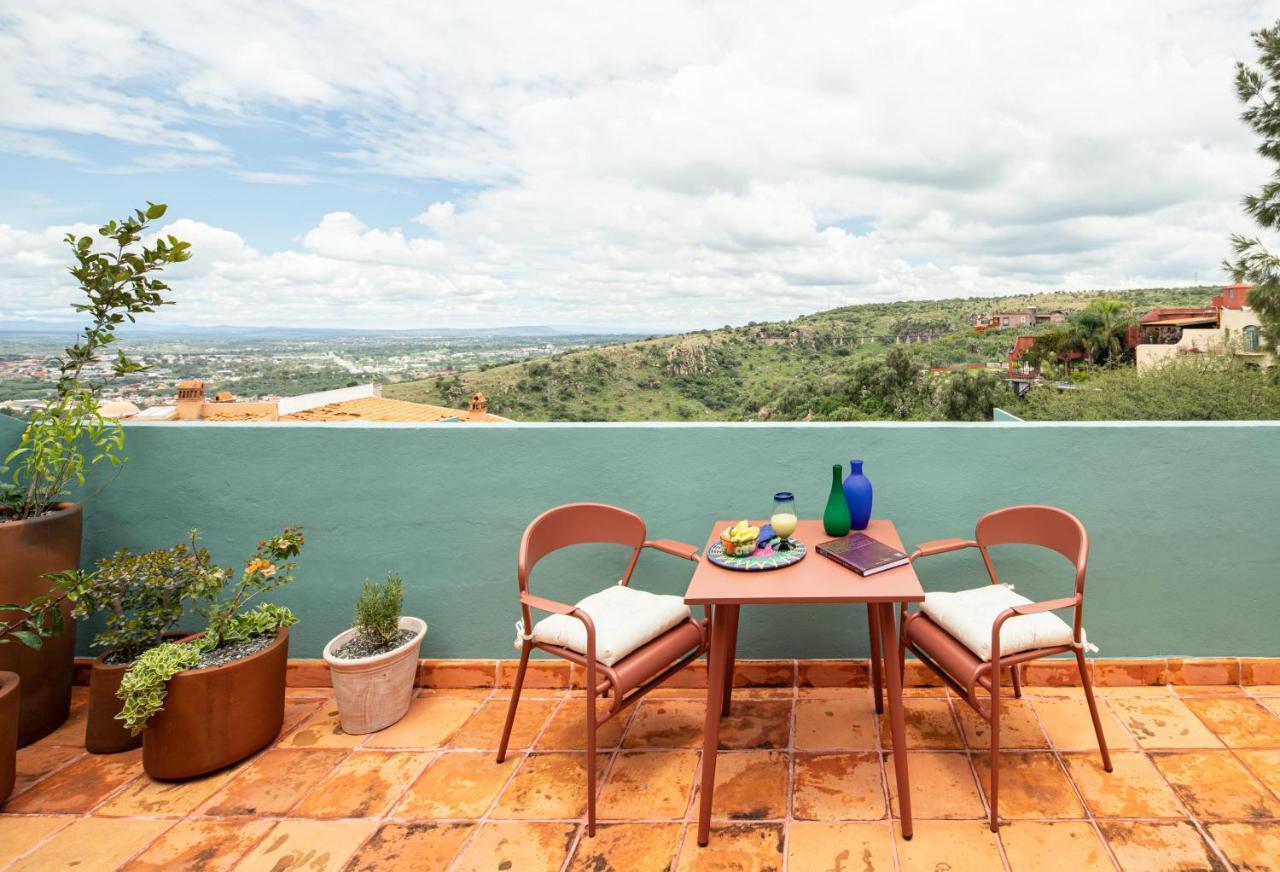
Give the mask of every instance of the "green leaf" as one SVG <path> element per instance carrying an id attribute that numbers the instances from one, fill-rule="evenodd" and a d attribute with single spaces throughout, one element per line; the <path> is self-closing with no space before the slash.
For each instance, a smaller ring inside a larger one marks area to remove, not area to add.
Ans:
<path id="1" fill-rule="evenodd" d="M 163 217 L 167 209 L 167 204 L 162 204 L 152 203 L 148 200 L 148 207 L 145 213 L 145 217 L 149 220 L 154 220 Z"/>
<path id="2" fill-rule="evenodd" d="M 20 642 L 31 648 L 36 649 L 42 648 L 43 641 L 37 633 L 25 630 L 14 630 L 11 635 Z"/>

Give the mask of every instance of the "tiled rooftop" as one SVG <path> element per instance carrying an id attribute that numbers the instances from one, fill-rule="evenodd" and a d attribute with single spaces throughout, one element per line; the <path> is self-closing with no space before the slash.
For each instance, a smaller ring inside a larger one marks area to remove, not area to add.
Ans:
<path id="1" fill-rule="evenodd" d="M 1078 687 L 1031 687 L 1004 708 L 1001 812 L 1006 822 L 995 836 L 985 823 L 986 726 L 941 688 L 909 688 L 907 705 L 916 837 L 908 843 L 894 836 L 881 726 L 865 687 L 750 687 L 736 691 L 732 714 L 724 720 L 711 845 L 697 848 L 694 821 L 703 715 L 702 689 L 661 688 L 603 731 L 599 835 L 585 837 L 581 702 L 577 691 L 525 689 L 508 762 L 494 763 L 508 689 L 423 690 L 402 722 L 369 737 L 342 734 L 328 689 L 289 688 L 285 729 L 273 747 L 229 771 L 184 784 L 157 783 L 142 775 L 139 752 L 97 757 L 83 752 L 84 694 L 78 689 L 72 719 L 54 734 L 19 752 L 19 787 L 0 815 L 0 865 L 49 870 L 79 859 L 79 869 L 328 869 L 508 870 L 894 869 L 913 869 L 1170 869 L 1275 868 L 1280 856 L 1280 685 L 1099 687 L 1116 771 L 1102 773 L 1085 704 Z"/>
<path id="2" fill-rule="evenodd" d="M 323 405 L 280 416 L 280 420 L 321 421 L 428 422 L 455 419 L 462 423 L 477 422 L 468 411 L 427 404 L 380 397 L 368 397 Z M 485 413 L 477 417 L 485 423 L 504 422 L 510 420 L 499 416 Z"/>

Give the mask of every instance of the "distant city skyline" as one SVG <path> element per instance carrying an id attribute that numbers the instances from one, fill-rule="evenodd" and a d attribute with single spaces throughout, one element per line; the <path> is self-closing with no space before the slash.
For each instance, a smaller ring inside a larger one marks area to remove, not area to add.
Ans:
<path id="1" fill-rule="evenodd" d="M 896 4 L 877 9 L 826 4 L 604 4 L 218 3 L 199 8 L 141 1 L 119 10 L 7 3 L 0 16 L 0 320 L 63 320 L 73 299 L 62 235 L 118 216 L 149 198 L 171 205 L 159 229 L 191 241 L 196 257 L 170 272 L 176 301 L 150 324 L 394 328 L 533 325 L 671 331 L 783 318 L 852 303 L 1041 291 L 1219 284 L 1230 232 L 1255 232 L 1238 203 L 1268 172 L 1239 116 L 1232 86 L 1233 61 L 1254 58 L 1248 32 L 1273 22 L 1274 5 L 1242 3 Z"/>

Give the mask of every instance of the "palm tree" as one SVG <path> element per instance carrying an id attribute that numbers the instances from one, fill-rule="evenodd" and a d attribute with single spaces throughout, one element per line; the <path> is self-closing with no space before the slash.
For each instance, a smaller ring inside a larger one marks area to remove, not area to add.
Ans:
<path id="1" fill-rule="evenodd" d="M 1131 311 L 1125 303 L 1115 300 L 1095 299 L 1073 319 L 1071 334 L 1074 341 L 1084 352 L 1088 364 L 1104 364 L 1110 369 L 1123 357 L 1127 329 L 1135 322 Z"/>
<path id="2" fill-rule="evenodd" d="M 1084 352 L 1084 358 L 1087 368 L 1091 369 L 1098 359 L 1103 325 L 1100 316 L 1096 311 L 1086 308 L 1072 318 L 1069 336 L 1071 345 Z"/>
<path id="3" fill-rule="evenodd" d="M 1098 299 L 1091 302 L 1087 308 L 1096 311 L 1101 328 L 1099 339 L 1107 368 L 1114 367 L 1124 352 L 1125 336 L 1129 327 L 1135 323 L 1131 308 L 1127 304 L 1116 300 Z"/>

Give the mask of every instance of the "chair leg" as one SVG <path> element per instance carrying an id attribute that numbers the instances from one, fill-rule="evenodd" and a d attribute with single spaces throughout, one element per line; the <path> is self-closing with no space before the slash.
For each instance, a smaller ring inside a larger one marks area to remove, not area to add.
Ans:
<path id="1" fill-rule="evenodd" d="M 1092 719 L 1102 758 L 1104 770 L 1108 772 L 1112 772 L 1112 765 L 1099 713 L 1096 704 L 1084 654 L 1081 649 L 1076 649 L 1075 653 L 1084 691 Z"/>
<path id="2" fill-rule="evenodd" d="M 1022 690 L 1020 674 L 1020 665 L 1014 665 L 1011 669 L 1012 684 L 1015 698 L 1022 698 Z"/>
<path id="3" fill-rule="evenodd" d="M 594 686 L 588 686 L 586 695 L 587 757 L 586 763 L 588 804 L 587 815 L 587 837 L 594 837 L 595 833 L 596 813 L 596 782 L 597 716 L 595 698 L 595 690 Z"/>
<path id="4" fill-rule="evenodd" d="M 1000 713 L 1001 703 L 999 674 L 996 674 L 994 682 L 995 691 L 991 699 L 990 736 L 991 742 L 990 757 L 990 790 L 989 794 L 990 808 L 990 828 L 993 833 L 998 831 L 999 822 L 998 815 L 998 787 L 1000 732 Z"/>
<path id="5" fill-rule="evenodd" d="M 519 666 L 513 687 L 507 715 L 497 755 L 497 762 L 502 763 L 505 758 L 513 726 L 522 687 L 532 647 L 530 641 L 525 641 L 522 647 Z"/>
<path id="6" fill-rule="evenodd" d="M 879 624 L 874 615 L 870 604 L 867 609 L 869 632 L 870 656 L 873 692 L 876 713 L 884 713 L 882 663 L 884 655 Z"/>

